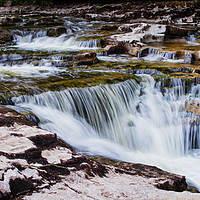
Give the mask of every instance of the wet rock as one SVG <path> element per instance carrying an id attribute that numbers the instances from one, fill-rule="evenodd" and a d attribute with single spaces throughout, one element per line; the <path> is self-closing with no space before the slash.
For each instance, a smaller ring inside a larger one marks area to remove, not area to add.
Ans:
<path id="1" fill-rule="evenodd" d="M 182 191 L 186 190 L 187 186 L 186 182 L 185 177 L 181 177 L 181 176 L 179 177 L 175 177 L 172 179 L 162 181 L 161 179 L 161 181 L 157 183 L 156 187 L 160 189 L 172 191 L 182 192 Z"/>
<path id="2" fill-rule="evenodd" d="M 15 24 L 23 21 L 22 18 L 15 16 L 2 16 L 4 17 L 0 17 L 0 26 L 11 26 L 15 25 Z"/>
<path id="3" fill-rule="evenodd" d="M 60 26 L 59 27 L 55 27 L 47 29 L 47 36 L 52 37 L 57 37 L 65 33 L 66 33 L 67 29 L 66 31 L 66 27 Z"/>
<path id="4" fill-rule="evenodd" d="M 13 36 L 12 33 L 4 29 L 3 31 L 1 28 L 0 33 L 0 44 L 5 44 L 12 41 L 13 40 Z"/>
<path id="5" fill-rule="evenodd" d="M 165 32 L 166 38 L 170 38 L 170 39 L 179 37 L 183 37 L 188 36 L 189 31 L 187 29 L 175 26 L 168 25 L 166 28 L 166 34 Z"/>
<path id="6" fill-rule="evenodd" d="M 130 44 L 129 46 L 126 42 L 118 42 L 118 44 L 110 47 L 107 52 L 109 54 L 127 54 L 130 48 L 129 49 Z"/>
<path id="7" fill-rule="evenodd" d="M 35 22 L 34 25 L 41 26 L 61 26 L 65 23 L 64 22 L 56 17 L 52 17 L 53 16 L 49 17 L 42 17 Z"/>
<path id="8" fill-rule="evenodd" d="M 0 106 L 0 128 L 1 126 L 5 126 L 9 127 L 14 125 L 14 123 L 16 123 L 20 125 L 28 125 L 32 126 L 36 124 L 32 122 L 28 120 L 27 120 L 25 116 L 21 115 L 13 110 L 2 106 Z"/>
<path id="9" fill-rule="evenodd" d="M 118 28 L 118 26 L 116 25 L 102 25 L 100 29 L 104 31 L 116 31 Z"/>
<path id="10" fill-rule="evenodd" d="M 13 180 L 12 178 L 9 182 L 11 193 L 14 196 L 21 193 L 21 192 L 28 191 L 29 191 L 29 190 L 34 188 L 34 184 L 29 180 L 24 178 L 24 179 L 17 178 Z"/>
<path id="11" fill-rule="evenodd" d="M 79 54 L 75 56 L 74 55 L 73 61 L 74 61 L 76 65 L 91 65 L 98 62 L 98 58 L 96 57 L 96 53 L 92 52 L 88 52 L 86 53 Z"/>
<path id="12" fill-rule="evenodd" d="M 144 57 L 148 55 L 149 53 L 149 48 L 143 48 L 145 49 L 141 49 L 138 53 L 139 55 L 137 56 L 141 57 Z"/>

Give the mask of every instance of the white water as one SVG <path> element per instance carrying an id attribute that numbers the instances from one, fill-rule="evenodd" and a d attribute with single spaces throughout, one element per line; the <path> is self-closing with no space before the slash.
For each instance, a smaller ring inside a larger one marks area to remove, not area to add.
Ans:
<path id="1" fill-rule="evenodd" d="M 47 60 L 46 62 L 41 62 L 41 64 L 37 66 L 36 66 L 32 64 L 25 63 L 21 64 L 15 64 L 11 65 L 7 64 L 8 65 L 2 64 L 0 64 L 0 77 L 2 77 L 2 78 L 9 75 L 17 77 L 19 76 L 22 77 L 46 77 L 54 75 L 63 71 L 65 71 L 67 70 L 63 68 L 59 68 L 52 66 L 50 62 L 48 64 Z"/>
<path id="2" fill-rule="evenodd" d="M 97 44 L 97 40 L 93 40 L 83 41 L 78 40 L 78 36 L 70 36 L 67 34 L 62 34 L 61 36 L 57 37 L 50 37 L 46 36 L 46 32 L 43 32 L 43 31 L 36 34 L 31 32 L 23 35 L 20 31 L 20 35 L 16 34 L 14 36 L 16 44 L 15 47 L 17 47 L 21 49 L 32 50 L 57 51 L 71 51 L 90 50 L 94 50 L 98 49 Z"/>
<path id="3" fill-rule="evenodd" d="M 138 53 L 138 57 L 144 60 L 149 61 L 161 61 L 165 62 L 178 63 L 184 63 L 184 59 L 177 59 L 175 53 L 171 52 L 167 52 L 163 51 L 161 52 L 159 49 L 149 48 L 149 51 L 147 56 L 143 57 L 140 56 L 141 52 Z"/>
<path id="4" fill-rule="evenodd" d="M 16 105 L 15 109 L 27 109 L 33 111 L 41 120 L 40 126 L 46 129 L 57 133 L 59 137 L 80 151 L 92 155 L 100 155 L 119 160 L 154 165 L 168 171 L 180 174 L 185 175 L 190 183 L 191 182 L 200 190 L 200 134 L 198 123 L 192 126 L 191 122 L 194 117 L 191 113 L 184 112 L 186 103 L 191 100 L 200 101 L 200 86 L 193 86 L 191 92 L 186 96 L 184 92 L 184 85 L 178 78 L 172 83 L 173 89 L 167 89 L 164 97 L 159 89 L 154 87 L 155 83 L 152 77 L 143 75 L 141 85 L 132 80 L 113 85 L 105 85 L 88 88 L 78 89 L 74 88 L 58 92 L 49 92 L 33 96 L 23 96 L 13 99 Z"/>

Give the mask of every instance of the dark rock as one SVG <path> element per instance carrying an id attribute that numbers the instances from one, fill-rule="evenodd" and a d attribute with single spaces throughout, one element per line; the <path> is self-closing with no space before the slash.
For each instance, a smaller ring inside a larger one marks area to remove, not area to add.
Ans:
<path id="1" fill-rule="evenodd" d="M 136 175 L 148 178 L 155 178 L 155 182 L 156 182 L 155 186 L 159 188 L 159 189 L 176 191 L 181 192 L 181 191 L 185 191 L 187 187 L 187 184 L 184 176 L 182 176 L 175 174 L 170 173 L 162 170 L 154 166 L 150 166 L 141 164 L 135 164 L 117 161 L 115 161 L 99 157 L 99 158 L 96 159 L 101 161 L 100 162 L 105 164 L 106 165 L 111 165 L 115 166 L 115 172 L 124 174 L 123 173 L 131 175 Z"/>
<path id="2" fill-rule="evenodd" d="M 157 184 L 156 187 L 160 189 L 171 191 L 181 192 L 186 190 L 187 188 L 187 184 L 185 178 L 186 177 L 181 176 L 177 177 L 179 176 L 175 177 L 175 175 L 173 179 L 171 179 L 162 181 Z"/>
<path id="3" fill-rule="evenodd" d="M 34 25 L 43 26 L 61 26 L 63 25 L 63 21 L 62 21 L 55 17 L 43 17 L 39 19 L 34 23 Z"/>
<path id="4" fill-rule="evenodd" d="M 195 68 L 194 73 L 196 73 L 200 74 L 200 69 L 196 69 Z"/>
<path id="5" fill-rule="evenodd" d="M 13 40 L 13 36 L 12 33 L 6 30 L 0 30 L 0 44 L 4 44 L 12 41 Z"/>
<path id="6" fill-rule="evenodd" d="M 22 18 L 15 16 L 4 16 L 6 17 L 1 17 L 0 20 L 0 26 L 11 26 L 15 25 L 15 24 L 23 21 Z"/>
<path id="7" fill-rule="evenodd" d="M 110 47 L 107 52 L 109 54 L 127 54 L 129 50 L 129 47 L 127 43 L 125 42 L 117 42 L 119 43 L 115 45 Z"/>
<path id="8" fill-rule="evenodd" d="M 96 57 L 96 53 L 92 52 L 88 52 L 86 53 L 79 54 L 75 56 L 74 55 L 73 61 L 74 61 L 76 65 L 91 65 L 98 62 L 98 58 Z"/>
<path id="9" fill-rule="evenodd" d="M 21 193 L 22 192 L 27 191 L 34 188 L 34 184 L 29 180 L 27 179 L 23 179 L 17 178 L 13 180 L 13 178 L 12 180 L 11 178 L 9 183 L 12 195 L 16 195 Z"/>
<path id="10" fill-rule="evenodd" d="M 44 147 L 42 148 L 47 147 L 51 147 L 53 143 L 55 143 L 57 139 L 57 138 L 56 134 L 47 134 L 45 135 L 38 135 L 31 137 L 28 138 L 32 141 L 33 141 L 34 144 L 38 147 Z"/>
<path id="11" fill-rule="evenodd" d="M 65 167 L 57 165 L 50 165 L 42 167 L 43 171 L 44 170 L 49 174 L 51 174 L 55 176 L 55 177 L 59 175 L 69 175 L 70 173 L 69 169 L 68 169 Z M 55 178 L 54 180 L 56 180 Z"/>
<path id="12" fill-rule="evenodd" d="M 0 126 L 13 126 L 13 125 L 15 122 L 22 125 L 28 125 L 32 126 L 36 124 L 26 119 L 26 117 L 22 115 L 11 109 L 1 106 L 0 107 Z M 2 114 L 4 114 L 5 113 L 9 113 L 9 115 L 7 114 L 6 116 Z"/>
<path id="13" fill-rule="evenodd" d="M 53 37 L 57 37 L 65 33 L 66 33 L 66 27 L 58 26 L 60 27 L 55 27 L 47 29 L 47 36 Z"/>
<path id="14" fill-rule="evenodd" d="M 118 26 L 116 25 L 102 25 L 100 29 L 104 31 L 116 31 L 118 28 Z"/>
<path id="15" fill-rule="evenodd" d="M 148 55 L 149 53 L 149 48 L 145 48 L 141 50 L 140 51 L 139 53 L 140 57 L 144 57 Z"/>
<path id="16" fill-rule="evenodd" d="M 169 39 L 173 38 L 182 37 L 188 36 L 188 32 L 189 32 L 187 29 L 175 26 L 169 25 L 166 27 L 166 33 L 165 31 L 166 38 L 171 38 Z"/>

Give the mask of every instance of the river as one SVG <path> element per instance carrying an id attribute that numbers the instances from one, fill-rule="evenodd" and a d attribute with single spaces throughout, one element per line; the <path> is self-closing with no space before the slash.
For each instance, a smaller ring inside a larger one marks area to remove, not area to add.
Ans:
<path id="1" fill-rule="evenodd" d="M 200 99 L 200 86 L 194 82 L 187 85 L 183 78 L 169 78 L 167 87 L 163 78 L 156 80 L 149 70 L 137 71 L 136 78 L 128 78 L 128 80 L 115 82 L 111 84 L 85 84 L 87 77 L 108 76 L 119 73 L 124 75 L 129 72 L 118 69 L 90 68 L 84 65 L 66 67 L 66 63 L 71 62 L 70 56 L 76 55 L 80 52 L 96 51 L 100 62 L 99 66 L 107 64 L 106 62 L 128 64 L 132 62 L 142 62 L 140 56 L 133 58 L 127 55 L 115 55 L 109 56 L 101 52 L 102 48 L 99 44 L 99 39 L 101 35 L 95 28 L 106 22 L 98 21 L 89 22 L 82 19 L 69 17 L 63 19 L 67 28 L 67 32 L 57 37 L 49 37 L 44 29 L 24 30 L 13 30 L 14 40 L 12 44 L 1 48 L 0 78 L 3 86 L 4 104 L 22 113 L 31 113 L 38 118 L 40 127 L 56 133 L 59 137 L 79 152 L 89 155 L 98 155 L 123 161 L 153 165 L 168 171 L 186 176 L 188 183 L 200 189 L 200 143 L 199 114 L 191 113 L 190 105 L 198 107 Z M 166 54 L 150 50 L 148 54 L 143 60 L 148 62 L 160 60 L 173 63 L 178 62 L 182 63 L 184 59 L 176 60 L 172 54 Z M 64 88 L 64 82 L 72 80 L 81 80 L 78 88 L 75 83 Z M 52 86 L 58 80 L 58 85 Z M 69 60 L 64 60 L 67 55 Z"/>

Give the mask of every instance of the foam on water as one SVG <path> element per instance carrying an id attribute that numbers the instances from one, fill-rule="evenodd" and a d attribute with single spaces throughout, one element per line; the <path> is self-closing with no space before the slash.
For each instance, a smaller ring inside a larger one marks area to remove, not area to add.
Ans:
<path id="1" fill-rule="evenodd" d="M 5 64 L 0 64 L 0 77 L 2 77 L 5 75 L 9 75 L 9 74 L 13 76 L 30 77 L 46 77 L 54 75 L 62 71 L 66 71 L 65 69 L 57 68 L 58 67 L 53 67 L 50 63 L 46 62 L 44 62 L 43 65 L 36 66 L 32 64 L 24 63 L 20 65 L 21 64 L 15 64 L 11 65 Z"/>
<path id="2" fill-rule="evenodd" d="M 36 51 L 36 50 L 53 51 L 71 51 L 90 50 L 94 50 L 98 49 L 97 44 L 97 40 L 92 40 L 84 41 L 78 40 L 78 36 L 70 36 L 67 34 L 62 34 L 61 36 L 57 37 L 49 37 L 45 35 L 37 35 L 33 37 L 33 34 L 30 33 L 29 35 L 21 36 L 15 35 L 16 40 L 15 38 L 16 43 L 15 47 L 17 47 L 21 49 L 31 50 Z"/>
<path id="3" fill-rule="evenodd" d="M 145 75 L 141 75 L 142 82 L 139 84 L 132 80 L 117 84 L 111 85 L 105 85 L 88 88 L 73 88 L 58 92 L 49 92 L 38 95 L 13 98 L 15 103 L 16 109 L 28 109 L 35 113 L 40 119 L 40 127 L 57 133 L 59 137 L 81 152 L 92 155 L 100 155 L 114 159 L 147 164 L 154 165 L 168 171 L 184 175 L 193 184 L 200 190 L 200 159 L 199 155 L 200 149 L 200 133 L 198 119 L 195 123 L 196 116 L 191 113 L 185 112 L 186 106 L 191 100 L 199 102 L 200 86 L 193 86 L 189 94 L 185 94 L 184 83 L 179 79 L 175 79 L 171 85 L 172 89 L 166 90 L 164 97 L 158 88 L 155 88 L 155 83 L 152 77 Z"/>

